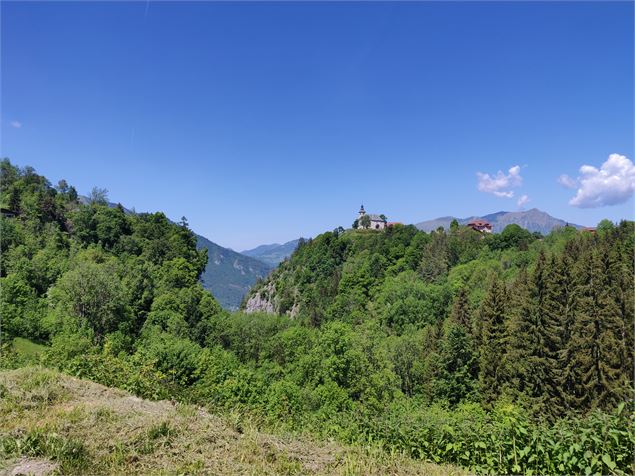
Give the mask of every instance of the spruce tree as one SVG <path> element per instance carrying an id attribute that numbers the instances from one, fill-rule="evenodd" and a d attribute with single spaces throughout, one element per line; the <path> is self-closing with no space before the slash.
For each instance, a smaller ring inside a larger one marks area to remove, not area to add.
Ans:
<path id="1" fill-rule="evenodd" d="M 578 377 L 575 369 L 570 364 L 572 358 L 573 346 L 569 345 L 571 338 L 578 295 L 578 284 L 579 280 L 576 276 L 577 262 L 580 258 L 579 240 L 567 242 L 563 252 L 557 262 L 556 273 L 559 278 L 558 286 L 561 290 L 560 301 L 562 305 L 560 317 L 561 326 L 560 335 L 561 344 L 558 354 L 557 376 L 558 380 L 558 394 L 560 398 L 560 404 L 566 407 L 571 395 L 574 395 Z"/>
<path id="2" fill-rule="evenodd" d="M 437 396 L 446 400 L 451 404 L 456 404 L 473 394 L 476 386 L 477 364 L 474 352 L 472 338 L 464 327 L 450 320 L 446 327 L 444 337 L 440 347 L 440 367 L 437 382 Z"/>
<path id="3" fill-rule="evenodd" d="M 517 397 L 526 398 L 536 414 L 549 414 L 556 416 L 561 413 L 558 364 L 558 354 L 560 347 L 561 331 L 560 318 L 562 310 L 558 290 L 559 275 L 554 258 L 548 260 L 545 254 L 541 252 L 537 260 L 535 269 L 529 276 L 523 271 L 514 285 L 512 296 L 512 310 L 508 328 L 507 353 L 505 361 L 506 375 L 510 389 Z"/>
<path id="4" fill-rule="evenodd" d="M 541 398 L 544 403 L 543 409 L 544 413 L 556 417 L 561 416 L 565 408 L 560 385 L 561 372 L 560 365 L 560 352 L 563 346 L 563 337 L 565 322 L 569 320 L 570 310 L 569 277 L 556 257 L 552 255 L 550 259 L 543 262 L 542 276 L 535 272 L 532 282 L 532 294 L 538 305 L 538 327 L 541 338 L 537 354 L 544 366 L 542 381 L 538 382 L 534 390 L 535 395 L 541 394 Z"/>
<path id="5" fill-rule="evenodd" d="M 527 392 L 527 388 L 531 386 L 528 367 L 530 363 L 530 359 L 535 350 L 536 345 L 532 342 L 534 338 L 534 320 L 536 312 L 536 304 L 531 301 L 529 278 L 526 270 L 522 270 L 510 289 L 510 302 L 509 319 L 506 324 L 505 353 L 503 360 L 503 375 L 506 390 L 511 392 L 516 397 L 522 396 Z"/>
<path id="6" fill-rule="evenodd" d="M 606 246 L 601 243 L 596 246 L 590 242 L 576 266 L 577 289 L 578 297 L 575 308 L 571 334 L 567 347 L 568 362 L 565 370 L 572 380 L 572 391 L 566 395 L 568 405 L 571 409 L 585 411 L 595 408 L 611 408 L 624 399 L 628 393 L 628 374 L 622 366 L 626 350 L 623 335 L 623 324 L 620 314 L 620 309 L 610 285 L 609 271 L 614 264 Z"/>
<path id="7" fill-rule="evenodd" d="M 431 239 L 424 247 L 422 259 L 420 266 L 420 273 L 424 280 L 428 282 L 437 282 L 446 276 L 449 268 L 448 246 L 447 237 L 444 231 L 440 230 L 431 233 Z"/>
<path id="8" fill-rule="evenodd" d="M 494 275 L 486 295 L 481 304 L 479 315 L 480 337 L 480 356 L 479 360 L 480 368 L 479 382 L 481 398 L 485 404 L 489 404 L 499 396 L 504 381 L 503 366 L 505 331 L 505 324 L 508 298 L 505 285 L 498 277 Z"/>
<path id="9" fill-rule="evenodd" d="M 471 322 L 471 312 L 467 293 L 465 287 L 461 287 L 458 292 L 454 300 L 450 316 L 450 320 L 454 323 L 464 328 L 469 332 L 471 332 L 472 323 Z"/>
<path id="10" fill-rule="evenodd" d="M 625 374 L 629 377 L 630 383 L 629 387 L 633 389 L 633 379 L 635 351 L 634 333 L 635 319 L 635 305 L 634 272 L 633 249 L 627 246 L 627 240 L 619 239 L 618 230 L 614 230 L 614 236 L 611 241 L 608 253 L 608 271 L 607 276 L 609 283 L 609 288 L 617 305 L 621 326 L 621 338 L 624 343 L 625 352 L 623 353 L 621 366 Z"/>

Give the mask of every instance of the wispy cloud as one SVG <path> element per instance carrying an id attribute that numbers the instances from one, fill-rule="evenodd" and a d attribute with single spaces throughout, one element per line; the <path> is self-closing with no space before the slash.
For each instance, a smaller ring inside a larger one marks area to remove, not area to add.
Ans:
<path id="1" fill-rule="evenodd" d="M 621 154 L 611 154 L 599 169 L 593 166 L 587 165 L 581 166 L 579 170 L 580 175 L 577 180 L 565 181 L 559 180 L 559 182 L 566 186 L 573 184 L 573 188 L 578 187 L 576 195 L 569 201 L 570 205 L 581 208 L 593 208 L 614 205 L 623 203 L 631 197 L 635 191 L 635 166 L 631 160 Z"/>
<path id="2" fill-rule="evenodd" d="M 477 187 L 480 192 L 491 193 L 499 197 L 512 198 L 514 195 L 512 188 L 518 187 L 522 185 L 522 178 L 520 174 L 520 166 L 517 165 L 510 168 L 507 174 L 506 174 L 499 170 L 496 174 L 492 176 L 487 173 L 477 172 L 478 183 Z"/>
<path id="3" fill-rule="evenodd" d="M 22 127 L 22 123 L 16 120 L 12 121 L 11 120 L 10 124 L 13 128 L 17 128 L 18 129 Z"/>
<path id="4" fill-rule="evenodd" d="M 558 183 L 559 183 L 565 187 L 571 189 L 576 188 L 578 184 L 576 180 L 566 174 L 563 174 L 558 177 Z"/>
<path id="5" fill-rule="evenodd" d="M 517 205 L 519 209 L 523 209 L 525 204 L 527 204 L 530 200 L 530 199 L 527 194 L 523 195 L 517 200 Z"/>

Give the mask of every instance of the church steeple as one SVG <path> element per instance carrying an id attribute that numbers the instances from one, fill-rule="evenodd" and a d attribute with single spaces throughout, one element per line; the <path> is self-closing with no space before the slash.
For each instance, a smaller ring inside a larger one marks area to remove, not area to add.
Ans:
<path id="1" fill-rule="evenodd" d="M 364 215 L 366 214 L 363 204 L 362 204 L 359 211 L 359 215 L 358 218 L 360 218 Z"/>

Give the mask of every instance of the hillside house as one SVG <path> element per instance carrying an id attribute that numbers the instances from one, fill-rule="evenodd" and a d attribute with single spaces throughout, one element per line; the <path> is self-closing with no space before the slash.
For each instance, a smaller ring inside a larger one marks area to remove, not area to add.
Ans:
<path id="1" fill-rule="evenodd" d="M 360 227 L 362 227 L 361 222 L 363 216 L 368 216 L 370 220 L 370 224 L 369 229 L 377 230 L 381 230 L 385 229 L 387 225 L 387 221 L 385 216 L 381 215 L 373 214 L 367 214 L 365 210 L 363 205 L 361 205 L 358 216 L 357 220 Z"/>
<path id="2" fill-rule="evenodd" d="M 466 225 L 476 231 L 486 233 L 492 233 L 492 225 L 486 221 L 482 220 L 473 220 Z"/>

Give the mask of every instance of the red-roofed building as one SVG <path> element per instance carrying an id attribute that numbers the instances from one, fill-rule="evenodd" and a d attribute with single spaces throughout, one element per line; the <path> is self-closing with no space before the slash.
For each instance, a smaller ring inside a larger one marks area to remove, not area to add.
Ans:
<path id="1" fill-rule="evenodd" d="M 473 220 L 466 225 L 476 231 L 481 232 L 488 233 L 492 233 L 492 225 L 489 223 L 483 220 Z"/>

